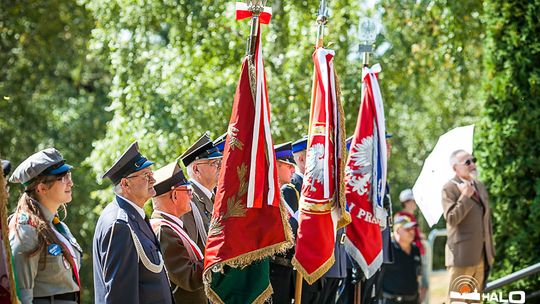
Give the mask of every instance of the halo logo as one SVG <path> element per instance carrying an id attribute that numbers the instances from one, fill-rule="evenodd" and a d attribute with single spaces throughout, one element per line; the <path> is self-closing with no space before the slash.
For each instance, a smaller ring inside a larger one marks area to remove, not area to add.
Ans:
<path id="1" fill-rule="evenodd" d="M 473 276 L 463 275 L 456 278 L 452 283 L 450 287 L 450 304 L 475 303 L 480 303 L 482 296 L 478 291 L 478 287 L 479 285 L 477 281 Z"/>
<path id="2" fill-rule="evenodd" d="M 479 293 L 478 290 L 479 283 L 473 276 L 463 275 L 458 277 L 451 283 L 449 295 L 450 304 L 479 304 L 483 301 L 487 301 L 512 304 L 521 304 L 525 303 L 526 296 L 524 291 L 513 291 L 509 292 L 506 299 L 502 292 L 496 293 Z"/>

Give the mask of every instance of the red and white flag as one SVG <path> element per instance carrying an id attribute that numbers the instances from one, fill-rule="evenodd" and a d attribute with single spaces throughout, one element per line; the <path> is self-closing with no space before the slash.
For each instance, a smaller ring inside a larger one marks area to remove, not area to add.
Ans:
<path id="1" fill-rule="evenodd" d="M 324 275 L 333 264 L 335 260 L 333 253 L 334 249 L 336 230 L 350 222 L 350 216 L 345 209 L 344 185 L 343 178 L 345 155 L 345 137 L 343 109 L 339 97 L 339 90 L 333 65 L 334 51 L 322 48 L 317 48 L 313 55 L 315 67 L 309 127 L 306 161 L 306 168 L 300 202 L 299 224 L 295 254 L 292 263 L 310 285 Z"/>
<path id="2" fill-rule="evenodd" d="M 381 227 L 385 227 L 387 214 L 383 207 L 383 200 L 386 182 L 386 163 L 387 159 L 386 150 L 384 110 L 380 91 L 377 80 L 378 73 L 382 70 L 378 64 L 370 68 L 363 68 L 363 82 L 362 99 L 356 127 L 351 144 L 347 166 L 345 171 L 346 193 L 347 206 L 352 218 L 351 224 L 347 227 L 345 245 L 346 250 L 360 266 L 366 278 L 371 277 L 379 268 L 383 261 Z"/>

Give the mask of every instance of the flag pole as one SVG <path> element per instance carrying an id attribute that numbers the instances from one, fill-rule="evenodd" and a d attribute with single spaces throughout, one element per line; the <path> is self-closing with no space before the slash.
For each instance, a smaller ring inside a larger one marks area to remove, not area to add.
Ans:
<path id="1" fill-rule="evenodd" d="M 328 15 L 327 0 L 319 0 L 319 8 L 317 18 L 316 20 L 318 25 L 316 41 L 315 48 L 323 47 L 324 37 L 324 29 L 328 21 Z M 301 301 L 303 277 L 301 273 L 297 269 L 296 271 L 295 297 L 295 304 L 301 304 Z M 313 90 L 312 94 L 314 95 L 316 82 L 315 84 L 315 74 L 314 72 L 313 81 Z"/>

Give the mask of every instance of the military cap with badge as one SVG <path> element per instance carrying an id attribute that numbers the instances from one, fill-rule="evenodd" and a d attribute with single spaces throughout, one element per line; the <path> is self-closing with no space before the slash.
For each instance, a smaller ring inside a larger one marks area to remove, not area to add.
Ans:
<path id="1" fill-rule="evenodd" d="M 276 155 L 276 160 L 279 161 L 294 165 L 296 164 L 294 160 L 292 145 L 289 141 L 285 143 L 279 144 L 274 146 L 274 150 Z"/>
<path id="2" fill-rule="evenodd" d="M 187 167 L 192 163 L 199 160 L 206 160 L 215 159 L 223 157 L 219 150 L 215 145 L 207 133 L 205 133 L 189 148 L 180 156 L 182 163 Z"/>
<path id="3" fill-rule="evenodd" d="M 154 172 L 154 177 L 156 181 L 154 188 L 156 192 L 155 196 L 159 196 L 164 194 L 176 188 L 176 187 L 188 185 L 190 184 L 184 175 L 182 170 L 176 161 L 175 161 L 159 169 Z"/>

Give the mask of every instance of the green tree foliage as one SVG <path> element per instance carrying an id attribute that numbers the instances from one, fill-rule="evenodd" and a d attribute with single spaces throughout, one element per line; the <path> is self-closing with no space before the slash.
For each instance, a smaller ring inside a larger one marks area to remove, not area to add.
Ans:
<path id="1" fill-rule="evenodd" d="M 111 116 L 103 110 L 108 103 L 107 96 L 109 78 L 95 57 L 89 54 L 87 45 L 94 23 L 92 16 L 75 1 L 61 1 L 2 1 L 0 12 L 0 62 L 2 66 L 0 73 L 0 157 L 9 159 L 15 167 L 25 158 L 41 149 L 54 146 L 60 151 L 69 163 L 75 166 L 73 176 L 75 185 L 73 201 L 69 205 L 66 221 L 87 253 L 92 249 L 92 238 L 96 216 L 92 211 L 94 202 L 89 199 L 90 193 L 95 187 L 91 167 L 81 165 L 92 149 L 92 141 L 102 136 L 106 122 Z M 92 283 L 91 254 L 85 254 L 81 271 L 84 288 L 88 290 Z M 22 189 L 18 186 L 12 186 L 11 201 L 10 207 L 14 207 Z"/>
<path id="2" fill-rule="evenodd" d="M 388 48 L 378 59 L 382 64 L 381 83 L 385 104 L 387 128 L 393 135 L 393 156 L 390 161 L 389 177 L 393 185 L 394 198 L 404 188 L 412 187 L 419 173 L 424 160 L 434 146 L 439 136 L 454 127 L 474 123 L 478 119 L 481 106 L 480 88 L 482 73 L 482 39 L 484 35 L 483 25 L 481 20 L 482 8 L 481 1 L 397 1 L 383 0 L 380 4 L 384 29 L 383 36 Z"/>
<path id="3" fill-rule="evenodd" d="M 536 124 L 540 119 L 540 22 L 540 1 L 502 1 L 492 0 L 485 3 L 487 38 L 485 42 L 485 72 L 484 89 L 486 96 L 486 102 L 482 113 L 483 117 L 477 138 L 479 143 L 479 154 L 483 170 L 482 175 L 489 188 L 494 217 L 494 229 L 496 248 L 496 262 L 493 271 L 494 278 L 502 276 L 539 262 L 540 254 L 538 247 L 540 236 L 540 156 L 540 130 Z M 521 280 L 507 287 L 508 290 L 524 290 L 529 293 L 540 289 L 540 277 L 537 275 L 525 280 Z"/>
<path id="4" fill-rule="evenodd" d="M 248 20 L 234 21 L 234 2 L 205 1 L 156 2 L 143 6 L 130 2 L 87 1 L 86 5 L 92 12 L 97 22 L 91 43 L 93 50 L 101 54 L 113 78 L 109 96 L 112 102 L 108 109 L 114 117 L 108 124 L 106 137 L 95 143 L 96 148 L 89 160 L 94 166 L 96 173 L 102 173 L 123 151 L 133 140 L 138 139 L 145 155 L 157 161 L 158 167 L 180 155 L 195 139 L 208 129 L 213 137 L 226 131 L 249 29 Z M 294 140 L 307 132 L 313 68 L 311 56 L 314 49 L 318 3 L 303 1 L 269 1 L 274 13 L 271 25 L 262 25 L 263 44 L 272 114 L 272 129 L 275 142 Z M 351 65 L 347 60 L 348 51 L 353 40 L 348 38 L 348 30 L 355 25 L 358 16 L 351 13 L 354 0 L 332 1 L 332 15 L 327 32 L 327 41 L 335 42 L 333 46 L 337 53 L 336 64 L 339 72 Z M 344 100 L 351 100 L 348 120 L 354 123 L 359 103 L 359 96 L 353 97 L 349 86 L 359 87 L 359 74 L 343 73 L 346 79 L 344 89 Z M 103 203 L 111 197 L 111 190 L 95 192 Z"/>

